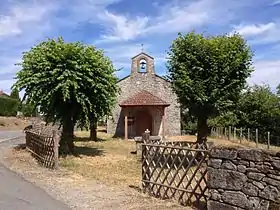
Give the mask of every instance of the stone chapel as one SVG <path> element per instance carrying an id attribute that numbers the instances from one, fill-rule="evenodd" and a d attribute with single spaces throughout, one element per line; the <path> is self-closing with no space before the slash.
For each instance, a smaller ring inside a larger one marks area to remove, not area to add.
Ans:
<path id="1" fill-rule="evenodd" d="M 156 74 L 155 71 L 154 58 L 143 52 L 132 58 L 130 75 L 119 80 L 118 85 L 120 89 L 120 93 L 117 99 L 117 103 L 112 111 L 112 116 L 109 117 L 107 121 L 107 132 L 117 137 L 123 137 L 126 139 L 141 136 L 143 132 L 148 129 L 151 133 L 152 136 L 159 136 L 163 137 L 177 135 L 181 135 L 180 116 L 180 107 L 177 101 L 177 96 L 172 90 L 169 82 L 162 77 Z"/>

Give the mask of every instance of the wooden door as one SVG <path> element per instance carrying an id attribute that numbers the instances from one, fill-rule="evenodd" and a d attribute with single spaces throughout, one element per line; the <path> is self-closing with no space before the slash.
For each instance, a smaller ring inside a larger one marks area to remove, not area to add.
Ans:
<path id="1" fill-rule="evenodd" d="M 144 110 L 140 110 L 142 111 L 138 111 L 136 115 L 136 135 L 138 136 L 142 136 L 142 135 L 145 131 L 147 128 L 152 134 L 152 118 L 148 111 Z"/>

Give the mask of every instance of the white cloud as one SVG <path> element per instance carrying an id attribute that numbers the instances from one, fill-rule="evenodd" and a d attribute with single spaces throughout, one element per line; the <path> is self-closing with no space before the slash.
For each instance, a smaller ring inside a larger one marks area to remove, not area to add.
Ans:
<path id="1" fill-rule="evenodd" d="M 265 23 L 247 24 L 248 25 L 243 24 L 237 25 L 232 28 L 234 28 L 231 32 L 231 34 L 235 32 L 237 32 L 244 36 L 248 41 L 250 45 L 260 45 L 267 44 L 276 43 L 280 41 L 280 22 L 278 19 L 277 21 Z"/>
<path id="2" fill-rule="evenodd" d="M 276 0 L 270 5 L 276 5 L 280 4 L 280 0 Z"/>
<path id="3" fill-rule="evenodd" d="M 27 25 L 25 24 L 33 24 L 40 23 L 46 15 L 50 12 L 55 8 L 54 5 L 50 5 L 46 4 L 44 5 L 35 3 L 33 4 L 23 4 L 17 5 L 11 8 L 8 14 L 0 16 L 0 37 L 11 36 L 22 34 L 25 26 Z"/>
<path id="4" fill-rule="evenodd" d="M 108 11 L 98 13 L 97 18 L 107 30 L 95 44 L 98 44 L 106 42 L 111 42 L 133 40 L 140 36 L 157 35 L 163 35 L 172 33 L 185 32 L 207 24 L 217 24 L 224 23 L 232 19 L 237 12 L 233 9 L 238 9 L 245 5 L 250 4 L 246 1 L 237 1 L 229 3 L 225 3 L 218 0 L 208 0 L 186 1 L 179 1 L 173 0 L 163 5 L 155 4 L 152 5 L 156 8 L 154 15 L 148 16 L 137 16 L 112 13 Z"/>
<path id="5" fill-rule="evenodd" d="M 104 49 L 106 55 L 107 55 L 114 60 L 124 60 L 122 59 L 128 60 L 132 58 L 134 56 L 141 52 L 142 47 L 140 43 L 132 43 L 130 44 L 125 44 L 117 45 L 112 47 L 108 47 Z M 150 44 L 146 44 L 145 46 L 144 44 L 144 50 L 145 52 L 149 52 L 151 45 Z"/>
<path id="6" fill-rule="evenodd" d="M 259 60 L 254 62 L 255 71 L 253 72 L 251 78 L 247 81 L 251 84 L 258 84 L 265 83 L 271 85 L 272 88 L 275 88 L 279 83 L 280 85 L 280 77 L 279 79 L 280 71 L 280 59 L 276 60 Z"/>
<path id="7" fill-rule="evenodd" d="M 255 38 L 251 40 L 250 41 L 251 44 L 266 44 L 278 42 L 280 41 L 280 23 L 277 23 L 273 29 L 269 30 L 265 33 L 261 34 L 260 36 Z"/>
<path id="8" fill-rule="evenodd" d="M 272 22 L 270 22 L 266 24 L 258 24 L 244 25 L 242 24 L 234 27 L 234 29 L 232 33 L 235 32 L 237 32 L 242 35 L 246 37 L 254 36 L 259 35 L 272 30 L 275 30 L 276 26 L 276 24 Z"/>
<path id="9" fill-rule="evenodd" d="M 161 7 L 156 6 L 159 11 L 159 15 L 150 17 L 144 16 L 141 17 L 137 16 L 135 17 L 126 15 L 110 13 L 111 12 L 106 11 L 103 13 L 99 13 L 97 17 L 100 20 L 107 30 L 105 34 L 95 43 L 97 44 L 106 42 L 125 41 L 129 40 L 133 40 L 139 36 L 151 34 L 170 33 L 184 31 L 191 28 L 202 24 L 206 22 L 210 21 L 208 13 L 209 10 L 205 10 L 204 8 L 209 6 L 211 0 L 200 0 L 200 1 L 188 3 L 189 4 L 173 4 L 174 2 Z"/>
<path id="10" fill-rule="evenodd" d="M 196 1 L 186 4 L 187 3 L 179 4 L 177 3 L 175 4 L 172 2 L 160 8 L 160 14 L 151 25 L 151 26 L 146 29 L 146 32 L 151 33 L 167 33 L 180 32 L 188 30 L 193 28 L 193 27 L 201 25 L 210 21 L 211 12 L 209 7 L 212 7 L 212 1 L 208 0 L 199 0 L 201 1 Z M 208 8 L 207 10 L 204 8 Z"/>
<path id="11" fill-rule="evenodd" d="M 104 35 L 103 34 L 99 43 L 103 42 L 120 41 L 125 41 L 129 40 L 134 39 L 143 32 L 147 26 L 149 19 L 148 17 L 131 17 L 114 14 L 109 12 L 110 11 L 106 11 L 103 13 L 98 14 L 98 18 L 102 21 L 108 26 L 107 29 L 107 34 Z"/>

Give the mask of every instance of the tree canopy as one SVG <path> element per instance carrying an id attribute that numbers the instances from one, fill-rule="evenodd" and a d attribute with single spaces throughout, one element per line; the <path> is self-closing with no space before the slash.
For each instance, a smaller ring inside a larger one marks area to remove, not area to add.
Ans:
<path id="1" fill-rule="evenodd" d="M 253 54 L 246 42 L 240 35 L 234 34 L 230 36 L 226 35 L 216 36 L 206 36 L 192 32 L 184 35 L 180 34 L 173 42 L 168 53 L 169 58 L 167 63 L 168 73 L 168 78 L 171 82 L 174 90 L 177 94 L 179 101 L 184 109 L 187 108 L 191 114 L 197 118 L 198 124 L 198 142 L 206 141 L 208 132 L 207 123 L 207 119 L 214 116 L 231 109 L 240 97 L 240 93 L 244 88 L 246 84 L 246 80 L 250 75 L 253 70 L 251 66 Z"/>
<path id="2" fill-rule="evenodd" d="M 278 96 L 272 92 L 268 85 L 255 85 L 249 88 L 244 92 L 238 105 L 236 111 L 236 113 L 239 119 L 239 123 L 238 123 L 240 127 L 245 127 L 258 128 L 267 131 L 271 130 L 271 126 L 273 126 L 277 124 L 276 120 L 277 116 L 280 120 L 280 101 Z"/>
<path id="3" fill-rule="evenodd" d="M 74 127 L 77 123 L 83 127 L 89 128 L 90 122 L 109 113 L 116 97 L 117 91 L 117 79 L 114 74 L 115 70 L 112 63 L 108 57 L 104 56 L 103 51 L 98 49 L 93 46 L 88 46 L 79 42 L 67 43 L 61 38 L 56 39 L 50 39 L 39 44 L 23 54 L 22 62 L 19 64 L 22 68 L 17 74 L 16 78 L 17 80 L 13 87 L 25 91 L 23 100 L 35 106 L 40 106 L 40 112 L 44 115 L 47 122 L 59 122 L 62 126 L 62 138 L 60 144 L 60 152 L 66 153 L 73 152 L 73 135 Z"/>
<path id="4" fill-rule="evenodd" d="M 13 89 L 11 92 L 10 97 L 19 101 L 20 101 L 19 91 L 17 89 Z"/>
<path id="5" fill-rule="evenodd" d="M 239 102 L 235 105 L 235 109 L 231 112 L 227 112 L 220 115 L 210 120 L 212 127 L 223 127 L 234 126 L 239 128 L 248 129 L 246 128 L 254 129 L 258 128 L 260 135 L 265 135 L 269 131 L 271 134 L 271 144 L 279 144 L 280 136 L 280 98 L 278 94 L 273 92 L 269 86 L 265 84 L 263 85 L 255 85 L 246 88 L 241 95 Z M 260 138 L 260 142 L 264 139 Z"/>

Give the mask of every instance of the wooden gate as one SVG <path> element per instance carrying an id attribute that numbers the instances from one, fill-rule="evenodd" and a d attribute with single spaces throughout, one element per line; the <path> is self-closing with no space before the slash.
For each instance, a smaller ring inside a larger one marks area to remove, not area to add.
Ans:
<path id="1" fill-rule="evenodd" d="M 205 144 L 201 145 L 188 142 L 166 142 L 159 144 L 143 144 L 142 149 L 142 183 L 143 191 L 155 197 L 162 199 L 177 199 L 181 205 L 193 205 L 202 208 L 206 205 L 207 197 L 207 188 L 206 179 L 207 167 L 206 165 L 209 152 L 207 147 Z"/>

